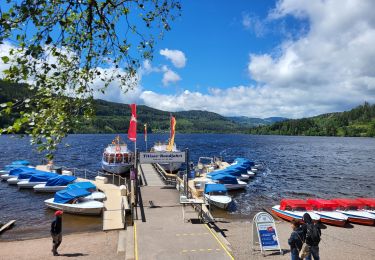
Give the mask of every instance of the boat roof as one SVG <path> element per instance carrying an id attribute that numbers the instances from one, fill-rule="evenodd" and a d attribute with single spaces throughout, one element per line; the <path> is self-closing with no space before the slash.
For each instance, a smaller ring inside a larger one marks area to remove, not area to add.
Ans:
<path id="1" fill-rule="evenodd" d="M 96 187 L 92 182 L 86 181 L 88 182 L 78 182 L 71 184 L 70 183 L 67 187 L 67 189 L 88 189 L 86 190 L 91 189 L 96 189 Z"/>
<path id="2" fill-rule="evenodd" d="M 34 168 L 24 167 L 20 167 L 18 168 L 12 169 L 9 171 L 9 175 L 19 175 L 21 173 L 25 173 L 25 172 L 37 174 L 50 174 L 51 172 L 44 171 L 38 170 Z"/>
<path id="3" fill-rule="evenodd" d="M 292 209 L 301 208 L 308 210 L 312 210 L 312 206 L 304 200 L 298 199 L 282 199 L 280 203 L 280 210 L 286 210 L 287 207 L 291 207 Z"/>
<path id="4" fill-rule="evenodd" d="M 339 205 L 335 202 L 328 200 L 324 199 L 320 199 L 316 198 L 318 199 L 307 199 L 307 203 L 308 203 L 318 209 L 327 209 L 332 210 L 336 209 Z"/>
<path id="5" fill-rule="evenodd" d="M 226 186 L 222 184 L 212 184 L 208 183 L 210 184 L 205 184 L 205 188 L 204 191 L 205 193 L 216 192 L 226 192 L 227 190 Z"/>
<path id="6" fill-rule="evenodd" d="M 238 183 L 236 177 L 228 175 L 216 174 L 218 175 L 214 175 L 210 178 L 214 180 L 225 181 L 225 183 L 230 184 L 234 184 Z"/>
<path id="7" fill-rule="evenodd" d="M 238 157 L 239 158 L 235 158 L 234 161 L 235 162 L 240 163 L 245 165 L 254 166 L 255 164 L 254 162 L 246 158 Z"/>
<path id="8" fill-rule="evenodd" d="M 17 160 L 10 163 L 13 165 L 25 165 L 26 166 L 30 164 L 30 162 L 26 160 Z"/>
<path id="9" fill-rule="evenodd" d="M 91 193 L 89 192 L 85 189 L 65 189 L 55 193 L 54 200 L 54 202 L 59 203 L 66 203 L 76 198 L 83 197 L 90 195 Z"/>
<path id="10" fill-rule="evenodd" d="M 53 178 L 48 179 L 46 186 L 64 186 L 77 179 L 78 178 L 74 176 L 64 175 L 59 175 Z"/>
<path id="11" fill-rule="evenodd" d="M 355 199 L 341 198 L 335 198 L 337 199 L 333 199 L 330 201 L 336 202 L 339 206 L 344 207 L 356 207 L 360 208 L 364 207 L 364 203 L 361 202 Z"/>
<path id="12" fill-rule="evenodd" d="M 51 178 L 57 177 L 59 175 L 54 173 L 48 172 L 44 172 L 42 173 L 36 173 L 32 174 L 29 180 L 29 182 L 46 182 Z"/>
<path id="13" fill-rule="evenodd" d="M 357 201 L 359 201 L 369 207 L 375 207 L 375 198 L 357 198 Z"/>

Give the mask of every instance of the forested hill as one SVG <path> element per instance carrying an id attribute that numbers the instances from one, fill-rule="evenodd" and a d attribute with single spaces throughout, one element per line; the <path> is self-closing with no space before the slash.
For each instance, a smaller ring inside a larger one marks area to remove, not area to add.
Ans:
<path id="1" fill-rule="evenodd" d="M 277 118 L 261 119 L 257 120 L 244 117 L 234 117 L 228 118 L 212 112 L 193 110 L 194 111 L 172 112 L 177 121 L 176 128 L 177 133 L 239 133 L 262 134 L 289 135 L 341 136 L 367 136 L 375 137 L 375 106 L 366 103 L 349 111 L 336 113 L 325 114 L 314 117 L 292 120 L 286 120 L 283 118 Z M 85 122 L 80 124 L 74 129 L 74 133 L 112 133 L 127 132 L 130 118 L 130 109 L 128 105 L 98 100 L 94 100 L 94 104 L 96 117 L 90 121 Z M 155 109 L 142 105 L 137 105 L 138 132 L 143 132 L 143 124 L 148 123 L 148 132 L 168 132 L 170 127 L 170 112 Z M 11 84 L 0 80 L 0 104 L 10 100 L 23 99 L 33 94 L 27 89 L 25 85 Z M 0 115 L 0 128 L 7 126 L 14 118 Z M 250 128 L 251 123 L 264 124 L 265 120 L 272 121 L 285 120 L 274 124 Z"/>
<path id="2" fill-rule="evenodd" d="M 112 133 L 127 132 L 131 113 L 128 105 L 104 101 L 105 100 L 94 100 L 94 104 L 96 117 L 90 121 L 87 121 L 80 124 L 74 130 L 75 133 Z M 195 110 L 196 111 L 172 112 L 177 121 L 176 130 L 179 133 L 244 133 L 249 129 L 225 117 L 215 113 Z M 170 112 L 155 109 L 142 105 L 137 105 L 138 132 L 143 132 L 144 124 L 147 123 L 149 132 L 168 132 L 170 127 Z M 12 84 L 0 80 L 0 104 L 10 100 L 23 99 L 32 94 L 24 85 Z M 0 128 L 8 125 L 13 119 L 5 116 L 0 119 Z"/>
<path id="3" fill-rule="evenodd" d="M 343 112 L 325 114 L 309 118 L 305 118 L 293 120 L 289 120 L 275 123 L 269 126 L 263 126 L 250 129 L 249 133 L 254 134 L 264 134 L 287 135 L 325 136 L 352 136 L 375 137 L 375 104 L 371 105 L 367 103 L 363 104 L 349 111 Z"/>

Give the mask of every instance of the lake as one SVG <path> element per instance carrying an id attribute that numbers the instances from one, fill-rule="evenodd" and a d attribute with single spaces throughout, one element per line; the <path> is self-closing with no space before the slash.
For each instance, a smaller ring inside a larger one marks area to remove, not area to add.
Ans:
<path id="1" fill-rule="evenodd" d="M 190 161 L 197 163 L 199 156 L 222 156 L 225 160 L 231 161 L 237 157 L 245 157 L 257 162 L 262 161 L 267 165 L 267 169 L 249 182 L 246 191 L 232 193 L 235 204 L 230 213 L 215 209 L 214 215 L 225 218 L 242 218 L 249 219 L 264 207 L 268 208 L 278 203 L 281 198 L 298 198 L 317 197 L 329 199 L 336 197 L 375 197 L 375 138 L 312 137 L 280 136 L 263 136 L 236 134 L 177 134 L 175 140 L 179 149 L 189 149 Z M 53 196 L 52 194 L 38 194 L 30 190 L 20 190 L 3 182 L 0 185 L 0 222 L 4 223 L 12 218 L 17 220 L 15 227 L 0 236 L 0 240 L 21 239 L 45 236 L 49 236 L 49 226 L 53 216 L 53 211 L 44 207 L 44 200 Z M 94 172 L 100 170 L 101 155 L 106 145 L 112 141 L 115 135 L 111 134 L 90 134 L 88 135 L 69 135 L 60 146 L 56 153 L 54 161 L 55 165 L 73 168 L 87 169 Z M 28 160 L 34 165 L 40 164 L 43 158 L 35 149 L 30 146 L 27 138 L 21 139 L 15 136 L 0 136 L 0 168 L 14 160 L 23 159 Z M 101 230 L 101 217 L 74 216 L 66 214 L 64 218 L 64 232 L 70 232 L 96 230 Z M 164 141 L 168 139 L 168 134 L 148 134 L 148 149 L 157 141 Z M 138 135 L 137 146 L 141 152 L 147 148 L 142 135 Z M 127 142 L 130 149 L 134 149 L 134 145 L 122 134 L 123 139 Z"/>

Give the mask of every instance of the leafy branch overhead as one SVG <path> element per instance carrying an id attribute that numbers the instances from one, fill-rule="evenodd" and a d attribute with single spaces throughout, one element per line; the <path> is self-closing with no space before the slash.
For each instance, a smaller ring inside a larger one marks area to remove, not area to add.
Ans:
<path id="1" fill-rule="evenodd" d="M 111 82 L 116 80 L 125 93 L 137 84 L 137 70 L 142 59 L 151 59 L 155 41 L 163 37 L 163 33 L 171 29 L 170 22 L 180 15 L 181 7 L 179 2 L 171 0 L 53 0 L 31 0 L 13 1 L 7 0 L 0 8 L 0 44 L 10 43 L 12 47 L 7 55 L 0 58 L 8 67 L 3 73 L 7 81 L 19 83 L 27 83 L 32 94 L 26 99 L 3 103 L 0 108 L 2 115 L 9 114 L 17 117 L 12 124 L 1 131 L 5 133 L 13 133 L 22 130 L 32 136 L 32 142 L 37 143 L 40 150 L 53 151 L 64 136 L 84 117 L 89 118 L 93 116 L 91 101 L 95 91 L 104 92 Z M 103 83 L 99 89 L 92 87 L 97 80 Z"/>

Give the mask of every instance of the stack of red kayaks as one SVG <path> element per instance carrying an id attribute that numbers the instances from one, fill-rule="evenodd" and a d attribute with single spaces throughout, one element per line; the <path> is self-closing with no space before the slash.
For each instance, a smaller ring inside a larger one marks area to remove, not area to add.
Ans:
<path id="1" fill-rule="evenodd" d="M 318 221 L 320 218 L 320 216 L 314 213 L 313 210 L 312 206 L 305 201 L 304 200 L 296 199 L 282 199 L 279 205 L 272 207 L 272 211 L 279 217 L 289 221 L 294 220 L 292 219 L 302 220 L 303 215 L 307 212 L 311 217 L 314 220 Z"/>
<path id="2" fill-rule="evenodd" d="M 340 205 L 336 211 L 344 214 L 348 217 L 348 221 L 354 223 L 366 225 L 375 225 L 375 214 L 373 214 L 363 209 L 366 207 L 366 204 L 357 199 L 351 199 L 337 198 L 339 199 L 334 199 L 330 200 Z"/>
<path id="3" fill-rule="evenodd" d="M 347 216 L 341 213 L 336 211 L 339 205 L 336 203 L 332 201 L 323 199 L 307 199 L 307 203 L 311 205 L 315 211 L 313 212 L 320 216 L 320 221 L 323 223 L 337 226 L 341 226 L 341 227 L 346 225 L 348 218 Z"/>

